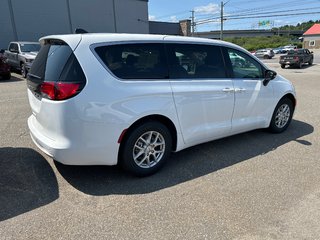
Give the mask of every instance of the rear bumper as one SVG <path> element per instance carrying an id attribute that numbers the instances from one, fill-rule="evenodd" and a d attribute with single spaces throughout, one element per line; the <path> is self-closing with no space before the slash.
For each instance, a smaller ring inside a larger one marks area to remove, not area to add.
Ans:
<path id="1" fill-rule="evenodd" d="M 43 152 L 55 160 L 63 164 L 68 165 L 117 165 L 117 160 L 118 148 L 113 149 L 114 151 L 110 152 L 110 148 L 105 147 L 89 146 L 85 144 L 85 138 L 83 144 L 79 144 L 79 142 L 76 144 L 71 141 L 67 139 L 62 139 L 57 140 L 49 138 L 42 133 L 39 127 L 36 119 L 34 115 L 31 115 L 28 119 L 28 125 L 30 132 L 31 138 L 37 147 Z"/>
<path id="2" fill-rule="evenodd" d="M 280 60 L 279 62 L 280 64 L 289 65 L 294 65 L 299 64 L 300 61 L 290 60 Z"/>

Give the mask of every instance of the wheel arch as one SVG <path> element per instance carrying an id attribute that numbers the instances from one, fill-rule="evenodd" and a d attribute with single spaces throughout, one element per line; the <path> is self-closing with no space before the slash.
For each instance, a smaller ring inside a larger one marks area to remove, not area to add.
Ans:
<path id="1" fill-rule="evenodd" d="M 287 93 L 281 97 L 275 104 L 274 109 L 273 107 L 273 111 L 274 113 L 275 109 L 279 102 L 286 98 L 292 101 L 294 110 L 295 110 L 295 108 L 297 103 L 296 96 L 295 98 L 294 94 L 290 93 Z M 269 126 L 272 120 L 272 114 L 269 120 L 268 119 L 269 124 Z"/>
<path id="2" fill-rule="evenodd" d="M 295 109 L 297 102 L 296 98 L 295 97 L 292 93 L 288 93 L 286 94 L 278 101 L 279 103 L 282 99 L 287 98 L 291 100 L 293 104 L 294 109 Z"/>
<path id="3" fill-rule="evenodd" d="M 161 115 L 153 114 L 155 115 L 149 115 L 141 118 L 137 120 L 128 128 L 122 133 L 119 139 L 120 141 L 120 145 L 119 152 L 121 151 L 123 144 L 128 136 L 129 136 L 130 132 L 138 126 L 146 122 L 154 121 L 159 122 L 165 125 L 169 130 L 171 134 L 172 140 L 172 151 L 175 151 L 177 147 L 177 130 L 175 125 L 168 117 Z"/>

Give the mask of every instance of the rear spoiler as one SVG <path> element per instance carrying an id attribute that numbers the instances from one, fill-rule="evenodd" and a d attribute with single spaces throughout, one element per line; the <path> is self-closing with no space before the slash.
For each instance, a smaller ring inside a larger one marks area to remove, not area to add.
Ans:
<path id="1" fill-rule="evenodd" d="M 84 34 L 89 32 L 81 28 L 76 28 L 74 32 L 76 34 Z"/>

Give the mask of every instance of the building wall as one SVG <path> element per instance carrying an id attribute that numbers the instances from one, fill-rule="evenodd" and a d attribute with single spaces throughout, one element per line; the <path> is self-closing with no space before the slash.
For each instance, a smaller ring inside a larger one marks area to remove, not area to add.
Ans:
<path id="1" fill-rule="evenodd" d="M 116 32 L 129 33 L 142 33 L 146 34 L 149 33 L 148 9 L 148 1 L 136 0 L 112 0 L 115 2 L 116 22 Z"/>
<path id="2" fill-rule="evenodd" d="M 189 36 L 191 35 L 191 21 L 189 20 L 182 20 L 178 22 L 167 22 L 153 21 L 149 21 L 149 33 L 152 34 L 172 35 L 176 35 Z"/>
<path id="3" fill-rule="evenodd" d="M 7 0 L 1 0 L 0 3 L 1 14 L 0 15 L 0 49 L 7 48 L 8 43 L 13 39 L 15 38 L 13 29 L 12 24 L 11 16 L 10 11 L 9 4 Z"/>
<path id="4" fill-rule="evenodd" d="M 195 33 L 191 33 L 191 20 L 183 20 L 179 22 L 180 26 L 180 34 L 184 36 L 190 36 L 194 34 Z"/>
<path id="5" fill-rule="evenodd" d="M 73 30 L 77 28 L 81 28 L 86 30 L 89 32 L 116 32 L 115 27 L 115 16 L 113 4 L 113 1 L 99 0 L 90 1 L 86 0 L 69 0 L 71 21 L 71 27 Z M 94 2 L 94 4 L 91 3 Z"/>
<path id="6" fill-rule="evenodd" d="M 12 4 L 14 19 L 16 27 L 17 35 L 17 39 L 20 40 L 33 41 L 38 39 L 42 36 L 54 33 L 55 34 L 69 33 L 70 31 L 68 17 L 67 5 L 65 0 L 46 1 L 36 0 L 20 1 L 22 0 L 11 0 Z"/>
<path id="7" fill-rule="evenodd" d="M 304 48 L 311 49 L 320 49 L 320 35 L 315 35 L 313 36 L 304 36 L 303 45 Z M 315 46 L 310 46 L 310 41 L 315 41 Z"/>
<path id="8" fill-rule="evenodd" d="M 42 36 L 54 34 L 64 34 L 73 33 L 76 28 L 82 28 L 90 32 L 110 32 L 133 33 L 149 33 L 148 10 L 148 0 L 56 0 L 52 1 L 42 0 L 30 0 L 26 1 L 20 0 L 0 0 L 0 7 L 1 11 L 0 18 L 0 48 L 7 48 L 9 41 L 37 41 Z"/>
<path id="9" fill-rule="evenodd" d="M 172 35 L 180 35 L 180 31 L 181 31 L 179 23 L 166 22 L 150 21 L 149 24 L 149 33 L 151 34 L 155 34 Z"/>

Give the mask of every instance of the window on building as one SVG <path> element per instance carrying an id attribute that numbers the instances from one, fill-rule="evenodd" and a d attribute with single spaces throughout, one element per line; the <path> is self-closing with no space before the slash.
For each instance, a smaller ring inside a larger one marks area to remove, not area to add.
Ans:
<path id="1" fill-rule="evenodd" d="M 315 45 L 315 40 L 311 40 L 310 42 L 309 40 L 309 45 L 310 47 L 314 47 Z"/>

